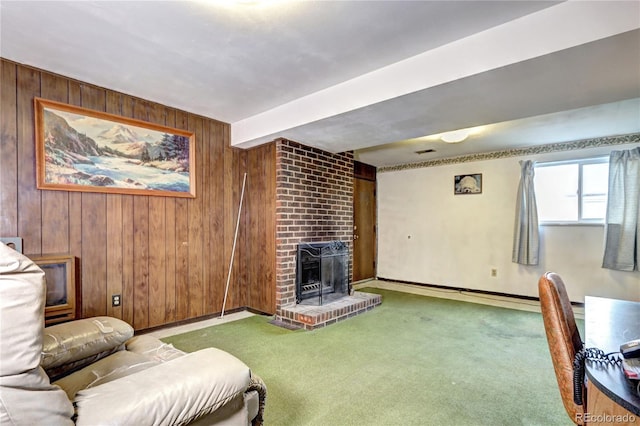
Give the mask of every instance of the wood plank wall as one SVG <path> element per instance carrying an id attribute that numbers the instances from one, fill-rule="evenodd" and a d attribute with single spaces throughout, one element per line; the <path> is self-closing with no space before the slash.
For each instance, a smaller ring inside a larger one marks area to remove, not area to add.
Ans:
<path id="1" fill-rule="evenodd" d="M 0 236 L 18 236 L 23 238 L 24 252 L 30 254 L 69 253 L 76 256 L 79 262 L 79 313 L 82 317 L 109 315 L 121 318 L 140 330 L 219 313 L 221 311 L 236 222 L 243 175 L 247 168 L 247 151 L 229 148 L 230 126 L 224 123 L 8 61 L 0 58 Z M 34 124 L 33 97 L 40 97 L 195 132 L 196 139 L 196 199 L 163 197 L 37 190 L 35 179 Z M 260 278 L 262 266 L 247 268 L 248 261 L 259 266 L 263 255 L 275 258 L 266 247 L 270 218 L 260 218 L 259 232 L 247 232 L 245 221 L 255 220 L 275 202 L 262 196 L 261 188 L 268 194 L 271 190 L 257 186 L 270 184 L 254 177 L 265 173 L 260 162 L 271 148 L 254 151 L 250 163 L 252 189 L 243 215 L 226 310 L 247 306 L 270 313 L 270 295 L 276 288 L 268 288 L 270 277 Z M 111 294 L 122 294 L 122 306 L 111 307 Z"/>
<path id="2" fill-rule="evenodd" d="M 247 264 L 247 287 L 252 305 L 258 311 L 272 314 L 276 313 L 276 179 L 276 145 L 272 142 L 248 150 L 247 179 L 247 197 L 245 221 L 247 232 L 246 246 L 243 251 L 249 260 Z"/>

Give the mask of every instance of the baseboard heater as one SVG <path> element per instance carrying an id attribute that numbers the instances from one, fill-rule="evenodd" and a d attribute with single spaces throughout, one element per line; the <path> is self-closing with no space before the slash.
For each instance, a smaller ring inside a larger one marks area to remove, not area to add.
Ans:
<path id="1" fill-rule="evenodd" d="M 421 287 L 438 289 L 447 290 L 451 290 L 476 294 L 497 296 L 516 299 L 534 301 L 539 301 L 539 297 L 519 295 L 476 289 L 471 289 L 459 287 L 454 287 L 434 284 L 430 284 L 408 281 L 380 277 L 375 278 L 380 281 L 392 282 L 413 285 Z M 571 305 L 579 307 L 584 307 L 584 303 L 576 302 L 571 301 Z"/>

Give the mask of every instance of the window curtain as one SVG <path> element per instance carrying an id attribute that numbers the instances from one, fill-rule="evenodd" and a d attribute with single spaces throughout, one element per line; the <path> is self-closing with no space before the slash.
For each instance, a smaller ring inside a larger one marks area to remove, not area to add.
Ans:
<path id="1" fill-rule="evenodd" d="M 629 150 L 621 151 L 612 151 L 609 160 L 608 196 L 605 226 L 605 248 L 603 262 L 604 268 L 626 271 L 639 270 L 638 254 L 640 247 L 640 147 Z"/>
<path id="2" fill-rule="evenodd" d="M 516 215 L 515 221 L 512 257 L 512 262 L 526 265 L 538 265 L 539 241 L 539 237 L 537 207 L 535 195 L 534 180 L 534 163 L 530 159 L 525 161 L 520 161 L 521 173 L 517 196 Z"/>

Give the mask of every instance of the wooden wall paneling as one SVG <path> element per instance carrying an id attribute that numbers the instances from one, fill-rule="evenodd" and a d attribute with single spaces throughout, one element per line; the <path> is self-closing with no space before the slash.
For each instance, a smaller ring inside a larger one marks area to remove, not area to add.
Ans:
<path id="1" fill-rule="evenodd" d="M 66 191 L 54 191 L 47 190 L 41 191 L 42 203 L 42 253 L 67 253 L 69 249 L 69 193 Z M 41 97 L 51 100 L 67 103 L 69 96 L 68 80 L 59 76 L 46 73 L 41 73 Z"/>
<path id="2" fill-rule="evenodd" d="M 243 306 L 250 307 L 252 298 L 251 293 L 252 290 L 250 281 L 251 277 L 249 269 L 249 259 L 248 244 L 242 244 L 242 278 L 241 288 L 244 293 Z M 249 179 L 248 169 L 249 167 L 249 156 L 247 150 L 239 150 L 242 157 L 241 165 L 243 163 L 243 168 L 242 173 L 247 172 L 247 179 Z M 244 221 L 245 225 L 241 225 L 243 232 L 242 236 L 244 242 L 249 242 L 251 234 L 250 228 L 246 224 L 246 218 Z M 245 192 L 245 203 L 243 207 L 245 211 L 242 213 L 246 214 L 247 205 L 246 200 L 247 195 Z"/>
<path id="3" fill-rule="evenodd" d="M 165 322 L 166 288 L 166 284 L 165 280 L 166 274 L 164 257 L 166 253 L 165 242 L 165 230 L 167 225 L 166 220 L 165 197 L 149 197 L 149 277 L 148 281 L 149 289 L 149 327 L 161 325 Z"/>
<path id="4" fill-rule="evenodd" d="M 106 194 L 82 192 L 82 258 L 83 271 L 82 275 L 83 317 L 106 315 L 106 266 L 107 262 L 106 253 L 107 240 L 106 235 Z M 106 90 L 84 84 L 80 84 L 81 106 L 95 110 L 104 111 L 106 103 Z"/>
<path id="5" fill-rule="evenodd" d="M 265 162 L 268 152 L 267 146 L 260 150 L 260 161 L 258 170 L 262 183 L 259 196 L 258 201 L 264 213 L 259 215 L 258 228 L 260 234 L 258 239 L 259 245 L 259 252 L 256 256 L 259 264 L 259 278 L 256 282 L 256 297 L 260 311 L 266 311 L 268 307 L 267 298 L 267 291 L 269 286 L 270 270 L 268 255 L 271 251 L 268 246 L 268 221 L 270 218 L 267 210 L 265 207 L 267 198 L 269 198 L 268 189 L 268 185 L 264 160 Z"/>
<path id="6" fill-rule="evenodd" d="M 225 183 L 224 154 L 225 150 L 224 139 L 224 124 L 213 121 L 212 128 L 213 139 L 210 148 L 210 155 L 211 159 L 209 175 L 210 197 L 210 209 L 208 213 L 208 217 L 210 224 L 211 233 L 208 239 L 210 243 L 210 258 L 208 267 L 210 271 L 210 280 L 209 284 L 213 312 L 221 312 L 222 308 L 228 265 L 225 261 L 224 250 L 225 241 L 224 237 L 225 211 Z"/>
<path id="7" fill-rule="evenodd" d="M 122 305 L 122 319 L 130 324 L 134 325 L 134 308 L 135 269 L 135 250 L 136 250 L 134 238 L 135 231 L 134 208 L 134 195 L 123 195 L 122 198 L 122 268 L 122 296 L 121 301 Z"/>
<path id="8" fill-rule="evenodd" d="M 224 218 L 223 231 L 224 235 L 223 248 L 225 267 L 225 287 L 227 279 L 229 282 L 229 286 L 226 299 L 225 310 L 231 309 L 237 303 L 235 299 L 235 291 L 236 283 L 234 279 L 233 270 L 231 272 L 231 278 L 228 278 L 235 228 L 237 208 L 237 194 L 234 170 L 234 151 L 229 145 L 229 140 L 227 132 L 223 132 L 224 148 L 225 146 L 224 155 Z M 223 297 L 225 290 L 223 287 Z"/>
<path id="9" fill-rule="evenodd" d="M 248 306 L 266 313 L 275 313 L 275 166 L 275 144 L 271 143 L 254 148 L 248 151 L 248 169 L 251 180 L 247 213 L 247 227 L 249 233 L 247 237 L 247 269 L 249 273 L 247 285 L 249 289 L 249 297 Z"/>
<path id="10" fill-rule="evenodd" d="M 175 200 L 176 234 L 176 286 L 176 322 L 188 318 L 189 308 L 188 290 L 189 282 L 189 251 L 190 253 L 189 241 L 188 210 L 187 199 L 181 198 Z"/>
<path id="11" fill-rule="evenodd" d="M 76 317 L 81 319 L 83 311 L 83 302 L 82 287 L 83 277 L 82 273 L 83 269 L 82 254 L 82 194 L 79 192 L 70 192 L 68 195 L 69 208 L 68 206 L 69 228 L 69 253 L 76 257 Z M 70 80 L 68 84 L 68 102 L 73 105 L 77 106 L 81 106 L 81 90 L 80 83 Z"/>
<path id="12" fill-rule="evenodd" d="M 119 318 L 123 317 L 122 309 L 123 277 L 123 219 L 122 196 L 115 194 L 108 194 L 106 201 L 107 218 L 106 223 L 106 238 L 107 242 L 106 247 L 106 297 L 107 315 Z M 113 295 L 120 295 L 121 305 L 116 307 L 112 306 L 111 299 Z"/>
<path id="13" fill-rule="evenodd" d="M 165 256 L 164 260 L 165 268 L 165 307 L 164 311 L 165 317 L 165 322 L 170 323 L 176 321 L 176 248 L 177 244 L 176 235 L 176 199 L 172 197 L 167 197 L 165 201 L 165 219 L 166 223 L 165 234 Z M 176 113 L 174 109 L 166 108 L 164 114 L 165 125 L 172 127 L 176 127 Z"/>
<path id="14" fill-rule="evenodd" d="M 107 293 L 107 305 L 111 304 L 111 295 L 116 294 L 121 294 L 120 318 L 130 324 L 134 322 L 134 289 L 135 285 L 134 264 L 134 255 L 135 251 L 134 242 L 134 195 L 128 195 L 110 194 L 110 197 L 119 197 L 121 214 L 121 248 L 112 247 L 109 252 L 111 257 L 115 260 L 120 256 L 122 261 L 120 283 L 117 282 L 118 277 L 115 272 L 112 276 L 115 282 L 109 282 L 109 289 L 114 293 Z M 107 112 L 134 119 L 134 108 L 135 100 L 130 96 L 114 92 L 108 92 L 107 101 Z M 115 214 L 113 226 L 117 224 L 117 212 L 109 210 L 110 215 Z M 118 308 L 114 308 L 116 313 Z M 120 292 L 116 293 L 119 288 Z"/>
<path id="15" fill-rule="evenodd" d="M 189 310 L 188 289 L 189 281 L 189 225 L 188 200 L 184 198 L 180 198 L 175 201 L 176 205 L 175 213 L 176 221 L 175 220 L 176 237 L 176 321 L 185 320 L 188 316 Z M 176 111 L 176 128 L 181 129 L 187 129 L 188 123 L 188 116 L 185 112 Z"/>
<path id="16" fill-rule="evenodd" d="M 148 196 L 134 196 L 134 232 L 133 236 L 134 242 L 134 264 L 133 313 L 133 324 L 135 329 L 143 329 L 149 327 L 150 296 L 149 298 L 149 276 L 150 272 L 149 263 L 150 256 L 153 249 L 150 244 L 150 204 Z M 133 118 L 140 120 L 149 121 L 150 117 L 150 102 L 137 98 L 131 98 L 131 103 L 133 110 Z"/>
<path id="17" fill-rule="evenodd" d="M 256 220 L 259 215 L 260 209 L 258 208 L 257 195 L 260 179 L 258 172 L 258 162 L 256 158 L 256 152 L 258 148 L 252 148 L 247 155 L 247 187 L 244 212 L 243 217 L 243 226 L 248 230 L 247 237 L 243 243 L 244 248 L 246 267 L 249 274 L 247 278 L 248 294 L 249 301 L 248 305 L 253 308 L 258 309 L 256 285 L 257 269 L 256 260 L 253 256 L 254 241 L 256 237 Z"/>
<path id="18" fill-rule="evenodd" d="M 16 65 L 10 62 L 2 61 L 0 65 L 0 118 L 0 236 L 14 237 L 18 236 L 18 153 L 17 130 L 17 72 Z"/>
<path id="19" fill-rule="evenodd" d="M 238 149 L 232 149 L 232 158 L 233 178 L 232 183 L 235 188 L 233 193 L 232 212 L 232 218 L 233 226 L 231 230 L 232 235 L 235 235 L 236 226 L 239 213 L 240 215 L 239 206 L 243 182 L 243 177 L 247 167 L 242 162 L 242 151 Z M 246 301 L 243 299 L 244 295 L 244 286 L 243 275 L 244 273 L 242 265 L 243 256 L 241 244 L 237 244 L 234 261 L 234 267 L 232 271 L 232 286 L 230 285 L 229 293 L 233 293 L 233 304 L 229 305 L 229 309 L 246 306 Z M 240 226 L 238 230 L 237 242 L 243 240 L 244 227 Z"/>
<path id="20" fill-rule="evenodd" d="M 23 66 L 17 66 L 17 103 L 18 177 L 18 236 L 23 237 L 23 252 L 29 254 L 42 254 L 42 233 L 41 222 L 42 218 L 41 201 L 41 193 L 36 187 L 35 154 L 34 124 L 34 109 L 33 98 L 40 95 L 40 72 Z"/>
<path id="21" fill-rule="evenodd" d="M 276 183 L 275 178 L 276 170 L 275 163 L 276 159 L 275 150 L 275 144 L 270 144 L 265 147 L 265 155 L 263 158 L 263 174 L 266 184 L 265 195 L 263 200 L 266 213 L 265 232 L 264 238 L 266 242 L 266 253 L 262 256 L 265 263 L 264 267 L 267 272 L 265 279 L 265 283 L 261 286 L 261 311 L 268 313 L 275 313 L 276 309 L 275 301 L 276 285 L 276 223 Z"/>
<path id="22" fill-rule="evenodd" d="M 362 163 L 358 161 L 354 161 L 354 178 L 358 178 L 367 180 L 372 181 L 376 181 L 376 167 L 368 164 Z"/>
<path id="23" fill-rule="evenodd" d="M 199 243 L 201 250 L 201 258 L 202 269 L 200 272 L 200 291 L 202 295 L 202 310 L 203 314 L 211 314 L 216 311 L 212 303 L 212 297 L 208 283 L 211 278 L 211 270 L 210 263 L 211 259 L 210 250 L 210 236 L 213 234 L 208 217 L 210 213 L 209 208 L 210 193 L 214 190 L 208 183 L 199 187 L 199 203 L 201 211 L 199 227 L 200 226 L 202 233 Z M 208 182 L 211 164 L 210 160 L 211 152 L 211 135 L 209 123 L 210 120 L 203 119 L 199 121 L 200 137 L 201 142 L 199 146 L 200 157 L 198 179 L 200 183 Z"/>
<path id="24" fill-rule="evenodd" d="M 149 327 L 159 326 L 165 323 L 165 305 L 166 301 L 165 284 L 166 271 L 165 269 L 166 219 L 165 202 L 167 197 L 149 197 L 149 291 Z M 151 122 L 164 125 L 166 121 L 165 116 L 164 107 L 155 103 L 147 106 L 148 120 Z"/>
<path id="25" fill-rule="evenodd" d="M 222 304 L 235 228 L 243 174 L 248 167 L 249 158 L 246 152 L 229 147 L 230 125 L 168 107 L 0 59 L 0 106 L 3 110 L 1 117 L 0 199 L 2 210 L 0 232 L 24 237 L 26 252 L 33 254 L 48 252 L 68 252 L 78 258 L 77 280 L 81 290 L 77 295 L 79 317 L 108 314 L 118 317 L 134 325 L 137 330 L 219 312 Z M 36 189 L 33 99 L 36 96 L 183 129 L 193 129 L 196 135 L 197 199 L 192 199 L 65 191 L 40 191 Z M 246 219 L 242 217 L 226 309 L 246 306 L 253 297 L 247 285 L 252 273 L 247 269 L 250 237 Z M 111 294 L 122 294 L 122 307 L 111 307 Z"/>
<path id="26" fill-rule="evenodd" d="M 212 272 L 211 263 L 211 236 L 214 231 L 211 227 L 211 223 L 209 219 L 211 211 L 211 195 L 214 189 L 208 184 L 197 187 L 197 193 L 201 198 L 203 212 L 202 221 L 203 236 L 202 247 L 202 260 L 203 264 L 202 281 L 203 310 L 204 314 L 211 314 L 215 312 L 212 300 L 211 286 L 210 285 Z M 200 149 L 200 155 L 202 158 L 202 170 L 200 182 L 209 182 L 213 172 L 211 168 L 211 149 L 213 136 L 211 130 L 210 120 L 205 120 L 202 124 L 202 133 Z"/>
<path id="27" fill-rule="evenodd" d="M 271 221 L 271 229 L 268 237 L 271 239 L 271 246 L 273 251 L 273 255 L 270 260 L 270 264 L 272 269 L 272 276 L 270 284 L 269 292 L 270 308 L 269 313 L 275 313 L 276 309 L 276 297 L 277 279 L 276 272 L 277 268 L 276 261 L 276 251 L 277 247 L 276 234 L 277 236 L 276 227 L 277 222 L 276 215 L 277 202 L 276 193 L 277 189 L 276 174 L 276 146 L 275 143 L 271 145 L 271 154 L 269 157 L 269 161 L 270 168 L 268 169 L 269 189 L 269 194 L 271 194 L 270 205 L 269 209 L 272 220 Z"/>
<path id="28" fill-rule="evenodd" d="M 234 177 L 237 187 L 237 195 L 234 201 L 233 210 L 234 219 L 233 223 L 235 232 L 236 225 L 238 228 L 238 231 L 232 280 L 234 284 L 234 295 L 236 302 L 235 307 L 246 306 L 247 302 L 247 292 L 245 286 L 246 279 L 245 258 L 245 252 L 246 246 L 242 243 L 245 239 L 246 225 L 243 219 L 244 211 L 246 208 L 246 199 L 241 201 L 243 205 L 240 212 L 239 207 L 242 190 L 244 173 L 247 172 L 245 158 L 242 150 L 234 149 Z M 237 226 L 238 214 L 241 222 Z"/>
<path id="29" fill-rule="evenodd" d="M 244 152 L 234 148 L 233 153 L 233 163 L 235 167 L 234 174 L 237 187 L 237 198 L 233 205 L 233 230 L 235 235 L 236 226 L 238 229 L 238 233 L 233 264 L 232 278 L 234 292 L 235 290 L 236 304 L 234 307 L 247 306 L 246 271 L 243 264 L 244 254 L 244 245 L 240 243 L 245 239 L 246 226 L 242 226 L 242 216 L 244 207 L 240 208 L 240 199 L 242 196 L 242 182 L 244 178 L 244 174 L 247 170 L 245 159 Z M 240 225 L 237 224 L 238 218 L 240 214 Z M 245 200 L 242 200 L 243 205 Z"/>
<path id="30" fill-rule="evenodd" d="M 250 273 L 248 281 L 250 301 L 249 306 L 254 308 L 260 310 L 260 288 L 262 281 L 262 263 L 259 257 L 259 247 L 262 236 L 262 230 L 261 225 L 264 221 L 264 212 L 261 208 L 261 201 L 265 183 L 261 174 L 260 155 L 262 149 L 259 147 L 251 150 L 249 154 L 248 175 L 249 173 L 249 203 L 247 203 L 247 227 L 251 236 L 246 248 L 247 256 L 247 267 Z"/>
<path id="31" fill-rule="evenodd" d="M 87 84 L 81 83 L 80 86 L 81 106 L 90 109 L 104 112 L 106 108 L 106 89 L 101 88 L 97 87 Z"/>
<path id="32" fill-rule="evenodd" d="M 156 111 L 155 111 L 157 123 L 160 124 L 171 127 L 174 127 L 175 123 L 175 114 L 173 108 L 158 104 L 154 105 Z M 174 117 L 170 122 L 170 116 Z"/>
<path id="33" fill-rule="evenodd" d="M 133 325 L 135 329 L 143 329 L 148 327 L 149 323 L 149 221 L 150 217 L 149 208 L 149 197 L 143 196 L 134 196 L 134 214 L 133 218 L 134 222 L 134 260 L 133 264 L 134 268 L 133 309 Z"/>
<path id="34" fill-rule="evenodd" d="M 124 301 L 131 302 L 123 297 L 123 291 L 124 272 L 123 257 L 124 240 L 123 211 L 123 195 L 117 194 L 107 194 L 107 206 L 106 210 L 107 230 L 106 228 L 107 236 L 106 257 L 107 261 L 106 272 L 106 297 L 107 315 L 123 319 L 123 305 Z M 122 109 L 122 96 L 114 92 L 106 91 L 106 112 L 112 114 L 124 116 Z M 120 295 L 121 306 L 112 306 L 112 296 Z"/>
<path id="35" fill-rule="evenodd" d="M 255 258 L 253 252 L 257 235 L 257 221 L 259 217 L 257 206 L 258 202 L 258 190 L 261 183 L 259 174 L 256 169 L 258 165 L 257 158 L 254 151 L 258 148 L 254 148 L 248 153 L 247 170 L 247 185 L 246 200 L 244 218 L 244 223 L 248 231 L 248 236 L 245 243 L 245 253 L 247 269 L 249 274 L 247 281 L 249 306 L 257 309 L 256 297 L 257 293 L 255 287 L 256 271 L 257 267 Z"/>
<path id="36" fill-rule="evenodd" d="M 106 232 L 106 198 L 104 194 L 82 193 L 82 265 L 83 271 L 81 284 L 83 299 L 82 317 L 106 315 L 106 247 L 107 243 Z"/>
<path id="37" fill-rule="evenodd" d="M 176 198 L 167 198 L 165 205 L 166 232 L 165 236 L 166 240 L 165 249 L 165 322 L 170 323 L 176 321 L 176 247 L 177 243 L 176 236 Z"/>
<path id="38" fill-rule="evenodd" d="M 189 318 L 202 316 L 204 311 L 203 290 L 203 271 L 204 267 L 203 262 L 203 210 L 202 206 L 203 194 L 203 186 L 199 186 L 198 182 L 202 183 L 203 179 L 203 164 L 202 160 L 204 149 L 203 150 L 202 127 L 202 118 L 191 115 L 189 118 L 189 125 L 188 130 L 192 131 L 196 136 L 196 162 L 194 171 L 196 178 L 196 188 L 197 194 L 196 198 L 188 200 L 189 225 L 189 283 L 188 289 L 189 299 Z"/>

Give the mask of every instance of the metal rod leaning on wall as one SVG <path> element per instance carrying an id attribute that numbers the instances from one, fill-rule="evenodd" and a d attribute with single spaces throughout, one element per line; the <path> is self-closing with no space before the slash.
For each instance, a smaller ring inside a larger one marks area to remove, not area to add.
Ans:
<path id="1" fill-rule="evenodd" d="M 225 291 L 223 303 L 220 319 L 223 319 L 224 315 L 227 298 L 231 275 L 234 259 L 236 245 L 239 228 L 241 211 L 242 207 L 245 190 L 246 181 L 247 173 L 245 172 L 244 174 L 241 195 L 238 211 L 236 226 L 231 255 L 228 273 L 227 278 Z"/>

